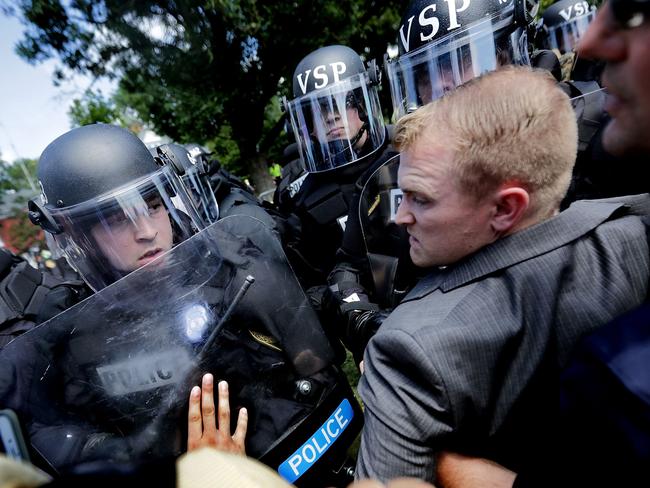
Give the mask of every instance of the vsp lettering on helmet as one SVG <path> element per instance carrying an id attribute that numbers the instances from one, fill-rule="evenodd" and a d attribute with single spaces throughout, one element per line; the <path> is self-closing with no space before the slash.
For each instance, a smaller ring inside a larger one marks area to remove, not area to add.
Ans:
<path id="1" fill-rule="evenodd" d="M 328 77 L 328 66 L 322 65 L 317 66 L 313 69 L 314 89 L 323 88 L 329 84 L 331 79 L 335 83 L 340 81 L 340 76 L 348 70 L 344 62 L 335 62 L 329 64 L 329 71 L 332 75 Z M 313 70 L 309 69 L 303 73 L 299 73 L 296 78 L 302 93 L 306 95 L 310 76 Z"/>
<path id="2" fill-rule="evenodd" d="M 400 23 L 399 31 L 399 42 L 400 54 L 410 52 L 433 40 L 438 39 L 456 29 L 463 27 L 484 17 L 493 15 L 500 12 L 513 9 L 514 0 L 439 0 L 435 1 L 427 0 L 417 0 L 410 4 Z"/>
<path id="3" fill-rule="evenodd" d="M 437 14 L 438 8 L 437 3 L 432 3 L 424 6 L 417 15 L 416 28 L 419 43 L 427 42 L 433 39 L 440 30 L 440 20 Z M 458 22 L 458 13 L 466 11 L 470 5 L 470 0 L 464 0 L 460 8 L 454 0 L 443 0 L 440 4 L 447 4 L 442 7 L 447 9 L 448 14 L 442 16 L 443 20 L 448 18 L 446 32 L 462 26 Z M 411 34 L 414 20 L 416 16 L 412 15 L 406 20 L 406 24 L 401 24 L 399 30 L 401 45 L 403 52 L 409 52 L 411 49 Z"/>
<path id="4" fill-rule="evenodd" d="M 544 12 L 538 27 L 538 35 L 541 45 L 545 49 L 557 49 L 561 55 L 575 50 L 579 41 L 596 15 L 596 8 L 584 0 L 561 0 L 548 7 Z"/>
<path id="5" fill-rule="evenodd" d="M 330 170 L 350 164 L 370 154 L 382 146 L 386 134 L 376 89 L 379 83 L 378 71 L 373 66 L 367 70 L 358 54 L 346 46 L 334 45 L 321 48 L 304 57 L 296 68 L 293 77 L 293 100 L 284 102 L 298 146 L 302 164 L 307 172 L 316 173 Z"/>
<path id="6" fill-rule="evenodd" d="M 299 63 L 294 71 L 293 92 L 294 97 L 299 97 L 308 93 L 328 86 L 365 71 L 363 63 L 355 51 L 345 46 L 337 46 L 324 47 L 312 52 Z"/>
<path id="7" fill-rule="evenodd" d="M 558 14 L 567 21 L 571 20 L 572 18 L 579 17 L 585 15 L 591 11 L 592 9 L 586 1 L 580 1 L 560 10 L 559 10 Z"/>
<path id="8" fill-rule="evenodd" d="M 398 31 L 399 57 L 385 62 L 390 86 L 395 118 L 399 118 L 477 76 L 507 64 L 529 64 L 527 40 L 527 29 L 531 24 L 537 9 L 536 0 L 415 0 L 410 4 L 402 18 Z"/>

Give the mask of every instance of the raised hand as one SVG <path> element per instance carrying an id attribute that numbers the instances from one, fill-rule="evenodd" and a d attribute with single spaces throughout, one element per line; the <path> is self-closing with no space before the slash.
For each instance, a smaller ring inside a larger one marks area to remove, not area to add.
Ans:
<path id="1" fill-rule="evenodd" d="M 223 451 L 245 455 L 245 439 L 248 421 L 248 417 L 246 408 L 240 409 L 235 432 L 231 436 L 230 427 L 230 409 L 228 387 L 227 381 L 221 381 L 218 386 L 218 405 L 215 418 L 214 389 L 214 380 L 212 374 L 204 374 L 202 381 L 202 387 L 194 386 L 190 394 L 188 420 L 188 452 L 201 447 L 210 446 Z"/>

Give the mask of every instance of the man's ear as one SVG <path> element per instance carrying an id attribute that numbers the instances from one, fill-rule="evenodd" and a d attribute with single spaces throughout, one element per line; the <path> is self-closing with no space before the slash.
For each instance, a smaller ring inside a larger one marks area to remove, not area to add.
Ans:
<path id="1" fill-rule="evenodd" d="M 499 235 L 507 235 L 515 231 L 523 220 L 525 214 L 529 207 L 530 196 L 527 190 L 520 186 L 509 184 L 511 185 L 503 186 L 495 193 L 495 210 L 491 221 L 491 225 L 494 232 Z"/>

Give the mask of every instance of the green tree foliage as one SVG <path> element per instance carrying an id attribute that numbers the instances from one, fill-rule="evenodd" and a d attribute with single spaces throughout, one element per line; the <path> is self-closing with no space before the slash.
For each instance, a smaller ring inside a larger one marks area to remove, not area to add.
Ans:
<path id="1" fill-rule="evenodd" d="M 100 91 L 96 92 L 87 89 L 82 98 L 74 100 L 68 111 L 69 116 L 73 126 L 81 126 L 96 123 L 123 125 L 123 117 L 114 100 L 110 97 L 104 97 Z"/>
<path id="2" fill-rule="evenodd" d="M 22 0 L 16 11 L 23 15 L 27 30 L 17 49 L 20 55 L 33 63 L 54 57 L 60 61 L 56 76 L 60 79 L 72 71 L 97 76 L 116 76 L 120 79 L 118 98 L 128 106 L 134 108 L 140 118 L 157 132 L 180 142 L 211 142 L 221 160 L 237 156 L 243 169 L 260 191 L 270 186 L 268 164 L 278 156 L 284 122 L 279 110 L 278 96 L 290 94 L 290 81 L 295 67 L 301 58 L 320 46 L 337 43 L 348 45 L 368 58 L 382 58 L 388 43 L 394 43 L 400 16 L 408 2 L 404 0 L 369 1 L 365 0 L 279 0 L 262 2 L 254 0 L 181 0 L 125 2 L 121 0 L 74 0 L 65 2 L 54 0 Z"/>
<path id="3" fill-rule="evenodd" d="M 11 191 L 17 191 L 23 189 L 33 190 L 35 192 L 38 187 L 36 181 L 36 177 L 37 159 L 19 159 L 11 163 L 0 159 L 0 201 L 4 192 Z"/>
<path id="4" fill-rule="evenodd" d="M 16 216 L 26 211 L 27 205 L 27 201 L 38 194 L 38 186 L 36 174 L 37 160 L 33 159 L 19 159 L 11 163 L 0 159 L 0 216 Z"/>

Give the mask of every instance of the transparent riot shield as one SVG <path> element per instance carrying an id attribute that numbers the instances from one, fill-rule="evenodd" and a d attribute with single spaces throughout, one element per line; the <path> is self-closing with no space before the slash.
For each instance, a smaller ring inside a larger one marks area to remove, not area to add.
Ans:
<path id="1" fill-rule="evenodd" d="M 345 379 L 334 365 L 333 351 L 275 236 L 259 220 L 235 215 L 219 221 L 157 259 L 10 343 L 0 354 L 0 408 L 11 408 L 17 413 L 32 449 L 56 470 L 92 460 L 123 462 L 145 461 L 174 457 L 186 450 L 187 408 L 190 390 L 209 371 L 217 380 L 228 380 L 233 420 L 242 406 L 249 410 L 247 454 L 261 459 L 297 486 L 339 484 L 332 472 L 341 471 L 347 449 L 361 429 L 361 412 Z"/>
<path id="2" fill-rule="evenodd" d="M 377 299 L 380 305 L 390 309 L 397 305 L 414 284 L 417 270 L 410 259 L 408 237 L 405 228 L 396 224 L 395 217 L 403 195 L 398 185 L 397 173 L 399 166 L 399 155 L 396 155 L 376 170 L 367 181 L 362 190 L 359 207 L 359 216 Z"/>

